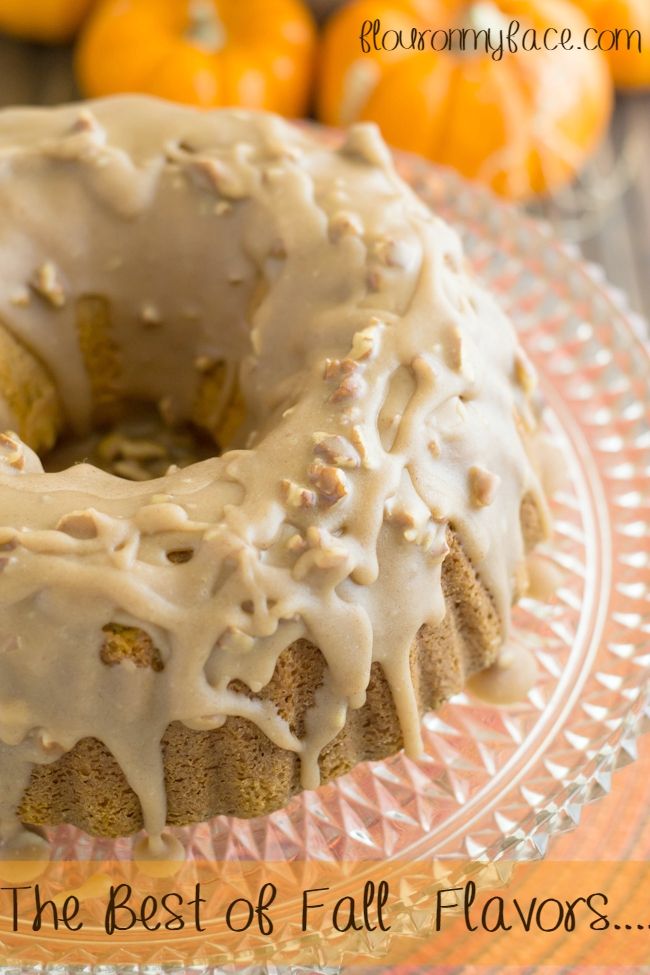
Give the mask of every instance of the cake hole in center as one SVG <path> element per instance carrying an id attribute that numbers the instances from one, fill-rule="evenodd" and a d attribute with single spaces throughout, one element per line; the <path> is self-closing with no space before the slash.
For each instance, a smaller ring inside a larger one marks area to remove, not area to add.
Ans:
<path id="1" fill-rule="evenodd" d="M 220 447 L 207 432 L 190 423 L 171 426 L 165 422 L 154 405 L 143 403 L 129 403 L 120 418 L 93 431 L 86 437 L 63 436 L 53 449 L 41 458 L 46 472 L 50 473 L 65 470 L 79 463 L 88 463 L 116 476 L 133 481 L 143 481 L 163 477 L 172 467 L 183 468 L 222 453 Z"/>

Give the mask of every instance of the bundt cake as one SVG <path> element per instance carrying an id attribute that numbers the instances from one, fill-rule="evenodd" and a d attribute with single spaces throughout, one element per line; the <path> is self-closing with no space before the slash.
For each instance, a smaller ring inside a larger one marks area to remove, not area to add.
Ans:
<path id="1" fill-rule="evenodd" d="M 512 603 L 526 588 L 526 554 L 549 530 L 535 454 L 534 374 L 505 315 L 466 270 L 459 238 L 406 187 L 373 125 L 354 126 L 332 149 L 306 130 L 267 114 L 229 110 L 205 113 L 146 98 L 125 97 L 53 109 L 0 112 L 0 416 L 0 456 L 0 824 L 7 843 L 26 824 L 73 823 L 94 834 L 117 836 L 225 815 L 263 815 L 363 761 L 421 749 L 420 717 L 463 687 L 469 677 L 494 663 L 505 638 Z M 160 444 L 119 433 L 120 424 L 149 403 L 170 431 L 199 430 L 205 458 L 147 476 L 147 461 L 162 459 Z M 79 449 L 76 463 L 55 463 L 57 443 L 80 443 L 99 430 L 104 447 Z"/>

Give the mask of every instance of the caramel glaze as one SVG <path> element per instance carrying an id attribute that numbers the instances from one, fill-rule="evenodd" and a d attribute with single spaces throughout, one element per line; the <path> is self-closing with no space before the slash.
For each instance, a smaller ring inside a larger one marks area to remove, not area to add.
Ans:
<path id="1" fill-rule="evenodd" d="M 546 510 L 528 434 L 535 426 L 529 400 L 534 378 L 507 318 L 466 271 L 459 239 L 397 177 L 389 154 L 372 124 L 354 126 L 334 151 L 279 117 L 232 110 L 203 113 L 144 98 L 126 97 L 50 110 L 8 110 L 0 113 L 0 321 L 54 385 L 53 423 L 85 437 L 108 402 L 132 399 L 160 403 L 170 421 L 189 417 L 206 360 L 237 365 L 246 414 L 236 449 L 153 481 L 131 483 L 85 464 L 45 475 L 36 452 L 50 445 L 56 431 L 26 430 L 25 390 L 0 398 L 0 428 L 20 431 L 3 437 L 0 452 L 0 817 L 5 840 L 19 830 L 16 813 L 34 763 L 50 763 L 85 737 L 100 739 L 112 752 L 140 801 L 147 833 L 159 837 L 167 819 L 160 739 L 174 720 L 194 729 L 217 728 L 231 715 L 248 718 L 276 744 L 300 755 L 303 788 L 319 785 L 318 754 L 345 724 L 347 711 L 363 705 L 372 662 L 379 662 L 391 689 L 408 754 L 418 755 L 421 738 L 408 652 L 422 624 L 439 623 L 446 612 L 440 580 L 451 525 L 506 626 L 526 561 L 519 510 L 526 495 Z M 280 652 L 303 636 L 320 648 L 328 667 L 299 739 L 271 704 L 228 688 L 236 679 L 256 693 L 270 681 Z M 104 628 L 110 624 L 144 631 L 160 656 L 156 667 L 101 658 Z M 104 328 L 93 365 L 78 328 L 91 301 Z"/>

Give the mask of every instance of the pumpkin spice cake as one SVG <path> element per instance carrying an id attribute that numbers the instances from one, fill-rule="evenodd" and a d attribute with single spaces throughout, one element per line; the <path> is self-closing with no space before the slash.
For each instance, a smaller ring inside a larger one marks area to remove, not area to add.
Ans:
<path id="1" fill-rule="evenodd" d="M 73 823 L 94 834 L 121 837 L 143 828 L 155 839 L 166 827 L 223 815 L 261 816 L 363 761 L 421 749 L 420 718 L 498 660 L 513 603 L 526 589 L 526 555 L 549 530 L 536 456 L 533 372 L 504 313 L 467 271 L 458 237 L 400 179 L 374 125 L 353 126 L 335 150 L 277 116 L 233 110 L 202 112 L 136 96 L 63 107 L 0 112 L 0 431 L 0 564 L 0 824 L 9 845 L 26 824 Z M 188 467 L 187 430 L 199 431 L 200 454 Z M 165 427 L 159 438 L 145 436 L 153 412 Z"/>

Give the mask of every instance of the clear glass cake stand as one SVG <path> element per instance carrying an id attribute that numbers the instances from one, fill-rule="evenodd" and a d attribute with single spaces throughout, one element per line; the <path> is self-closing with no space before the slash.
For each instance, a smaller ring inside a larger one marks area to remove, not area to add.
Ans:
<path id="1" fill-rule="evenodd" d="M 285 810 L 253 821 L 223 818 L 178 832 L 191 857 L 218 859 L 382 859 L 389 877 L 391 861 L 424 858 L 533 859 L 543 857 L 553 836 L 578 825 L 581 808 L 609 791 L 614 771 L 634 759 L 636 740 L 649 718 L 650 614 L 647 589 L 650 576 L 650 361 L 639 334 L 642 327 L 594 267 L 584 265 L 574 251 L 555 240 L 550 229 L 451 173 L 404 154 L 399 156 L 399 169 L 428 205 L 458 228 L 475 271 L 510 313 L 540 374 L 546 425 L 562 455 L 565 479 L 552 498 L 556 534 L 547 552 L 561 572 L 561 584 L 549 605 L 526 599 L 515 609 L 512 641 L 534 651 L 540 679 L 523 703 L 499 709 L 462 693 L 424 720 L 425 757 L 417 763 L 400 754 L 386 761 L 362 765 L 332 784 L 296 798 Z M 51 831 L 55 857 L 130 858 L 133 841 L 98 842 L 68 827 Z M 311 948 L 293 971 L 318 971 L 319 960 Z"/>

